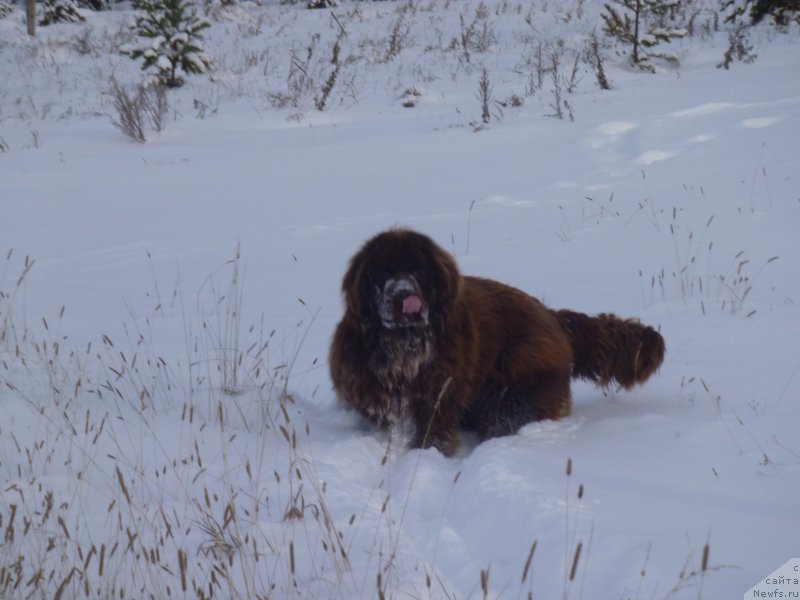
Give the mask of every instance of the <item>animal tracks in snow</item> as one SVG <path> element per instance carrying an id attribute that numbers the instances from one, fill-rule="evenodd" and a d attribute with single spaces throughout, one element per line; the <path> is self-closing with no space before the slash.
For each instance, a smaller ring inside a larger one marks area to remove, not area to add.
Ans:
<path id="1" fill-rule="evenodd" d="M 711 134 L 700 134 L 690 137 L 688 140 L 689 143 L 694 144 L 704 143 L 712 140 L 715 136 Z"/>
<path id="2" fill-rule="evenodd" d="M 634 160 L 634 164 L 644 166 L 665 160 L 667 160 L 677 155 L 677 152 L 667 151 L 653 149 L 655 150 L 649 150 L 641 154 Z"/>
<path id="3" fill-rule="evenodd" d="M 613 122 L 608 122 L 601 125 L 597 128 L 598 133 L 615 138 L 621 135 L 629 132 L 637 127 L 636 123 L 624 121 L 611 121 Z"/>
<path id="4" fill-rule="evenodd" d="M 757 117 L 743 120 L 741 123 L 744 127 L 752 129 L 758 129 L 770 126 L 778 123 L 784 119 L 781 117 Z"/>
<path id="5" fill-rule="evenodd" d="M 596 149 L 603 148 L 616 142 L 623 136 L 628 133 L 637 128 L 637 124 L 632 122 L 624 121 L 611 121 L 598 126 L 596 130 L 598 135 L 590 137 L 587 141 L 590 147 Z"/>
<path id="6" fill-rule="evenodd" d="M 674 112 L 668 114 L 668 117 L 679 118 L 703 116 L 713 114 L 725 110 L 736 107 L 737 103 L 723 102 L 709 102 L 690 108 Z"/>
<path id="7" fill-rule="evenodd" d="M 588 136 L 585 141 L 590 148 L 604 152 L 613 151 L 618 154 L 628 155 L 628 163 L 636 167 L 644 167 L 672 159 L 698 145 L 713 141 L 726 130 L 721 124 L 716 133 L 714 127 L 719 124 L 715 118 L 720 113 L 735 110 L 743 112 L 754 109 L 756 105 L 740 104 L 729 102 L 708 102 L 671 112 L 642 123 L 621 120 L 609 121 L 597 126 L 592 135 Z M 749 129 L 762 129 L 780 123 L 785 117 L 759 115 L 744 118 L 739 122 L 742 127 Z M 645 140 L 658 138 L 660 146 L 666 142 L 667 146 L 657 147 L 648 147 Z"/>

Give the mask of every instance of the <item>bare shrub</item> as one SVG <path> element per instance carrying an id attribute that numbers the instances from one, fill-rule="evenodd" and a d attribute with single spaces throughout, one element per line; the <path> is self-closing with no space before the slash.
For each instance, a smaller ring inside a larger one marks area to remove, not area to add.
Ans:
<path id="1" fill-rule="evenodd" d="M 400 54 L 401 51 L 409 32 L 410 27 L 405 18 L 407 13 L 414 8 L 412 2 L 407 2 L 400 6 L 397 11 L 397 18 L 393 21 L 387 41 L 387 47 L 384 55 L 379 62 L 389 62 Z"/>
<path id="2" fill-rule="evenodd" d="M 302 97 L 310 93 L 314 86 L 314 80 L 310 71 L 310 65 L 320 39 L 319 33 L 315 33 L 312 37 L 304 56 L 292 48 L 290 55 L 290 65 L 287 77 L 287 86 L 285 91 L 271 93 L 268 98 L 275 108 L 283 108 L 287 106 L 298 107 Z"/>
<path id="3" fill-rule="evenodd" d="M 92 39 L 93 31 L 91 27 L 84 27 L 81 33 L 75 38 L 74 47 L 79 54 L 84 56 L 91 55 L 99 55 L 99 51 L 96 45 L 94 44 Z"/>
<path id="4" fill-rule="evenodd" d="M 250 38 L 262 35 L 263 31 L 263 27 L 267 18 L 266 14 L 261 14 L 243 23 L 237 23 L 237 29 L 244 37 L 248 37 Z"/>
<path id="5" fill-rule="evenodd" d="M 140 87 L 139 93 L 142 97 L 143 103 L 143 108 L 147 118 L 153 127 L 157 132 L 161 132 L 165 126 L 168 112 L 168 105 L 165 85 L 159 83 L 155 83 L 146 87 Z"/>
<path id="6" fill-rule="evenodd" d="M 719 12 L 709 9 L 697 9 L 689 16 L 686 27 L 689 36 L 699 35 L 701 39 L 706 40 L 710 39 L 713 33 L 719 30 L 719 24 L 720 16 Z"/>
<path id="7" fill-rule="evenodd" d="M 728 39 L 729 45 L 723 56 L 723 61 L 717 65 L 717 68 L 729 69 L 732 62 L 735 60 L 746 63 L 752 63 L 758 57 L 753 51 L 753 47 L 749 38 L 749 31 L 750 27 L 744 23 L 740 22 L 735 27 L 728 35 Z"/>
<path id="8" fill-rule="evenodd" d="M 496 36 L 489 18 L 489 12 L 485 4 L 481 2 L 476 9 L 475 15 L 472 23 L 473 33 L 473 43 L 476 51 L 482 53 L 488 51 L 491 46 L 496 42 Z"/>
<path id="9" fill-rule="evenodd" d="M 321 93 L 315 100 L 315 106 L 319 111 L 323 111 L 327 102 L 329 96 L 335 84 L 341 69 L 340 53 L 342 40 L 347 34 L 345 30 L 337 21 L 340 26 L 340 30 L 332 49 L 331 63 L 333 68 L 327 79 L 321 89 Z"/>
<path id="10" fill-rule="evenodd" d="M 484 2 L 481 2 L 476 9 L 473 19 L 467 24 L 463 14 L 459 14 L 460 26 L 460 30 L 459 37 L 453 40 L 451 44 L 452 48 L 460 48 L 463 54 L 465 62 L 469 63 L 472 51 L 482 53 L 487 51 L 496 41 L 496 36 L 489 20 L 489 12 Z"/>
<path id="11" fill-rule="evenodd" d="M 144 113 L 139 94 L 128 95 L 130 94 L 112 78 L 111 83 L 110 92 L 113 97 L 114 106 L 116 113 L 116 118 L 112 117 L 111 121 L 113 125 L 122 131 L 125 135 L 138 142 L 143 143 L 146 141 L 144 133 Z"/>
<path id="12" fill-rule="evenodd" d="M 612 87 L 605 73 L 602 55 L 596 33 L 592 33 L 588 42 L 588 47 L 586 51 L 586 60 L 593 69 L 598 87 L 604 90 L 610 90 Z"/>
<path id="13" fill-rule="evenodd" d="M 580 53 L 576 52 L 573 61 L 569 76 L 564 76 L 564 82 L 567 92 L 571 94 L 574 92 L 581 79 L 579 75 L 580 71 Z"/>
<path id="14" fill-rule="evenodd" d="M 551 92 L 553 97 L 550 105 L 554 112 L 552 115 L 559 119 L 563 119 L 564 115 L 562 101 L 563 103 L 562 94 L 563 96 L 562 81 L 560 74 L 560 54 L 554 50 L 551 54 L 551 60 L 550 73 L 553 86 Z"/>
<path id="15" fill-rule="evenodd" d="M 488 124 L 491 119 L 490 105 L 492 97 L 492 87 L 487 70 L 484 66 L 481 72 L 481 75 L 478 84 L 478 90 L 476 94 L 481 106 L 481 119 L 484 124 Z"/>
<path id="16" fill-rule="evenodd" d="M 545 51 L 543 42 L 539 42 L 535 48 L 530 48 L 523 57 L 523 61 L 515 68 L 515 72 L 525 76 L 526 80 L 525 91 L 525 95 L 529 97 L 534 95 L 536 91 L 542 87 L 547 69 L 545 65 Z"/>
<path id="17" fill-rule="evenodd" d="M 144 130 L 147 124 L 151 125 L 157 132 L 161 132 L 165 126 L 168 109 L 165 86 L 160 84 L 140 85 L 135 93 L 130 93 L 113 78 L 110 82 L 110 94 L 112 95 L 116 116 L 111 118 L 112 124 L 133 140 L 142 143 L 146 141 Z"/>

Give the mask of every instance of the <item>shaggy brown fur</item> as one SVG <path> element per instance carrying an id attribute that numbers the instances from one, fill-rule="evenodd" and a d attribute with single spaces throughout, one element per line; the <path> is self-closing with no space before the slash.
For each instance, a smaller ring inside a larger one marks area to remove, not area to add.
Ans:
<path id="1" fill-rule="evenodd" d="M 369 240 L 352 259 L 341 285 L 347 307 L 335 333 L 330 351 L 330 371 L 338 397 L 378 427 L 385 428 L 401 420 L 414 424 L 413 447 L 435 447 L 448 455 L 456 451 L 460 426 L 474 430 L 483 438 L 512 434 L 527 422 L 543 419 L 557 419 L 571 413 L 570 378 L 578 376 L 608 387 L 614 381 L 626 389 L 643 382 L 660 366 L 666 349 L 661 335 L 650 327 L 606 313 L 593 317 L 567 310 L 551 310 L 536 299 L 515 288 L 491 280 L 460 275 L 453 258 L 428 237 L 412 231 L 398 229 L 384 232 Z"/>

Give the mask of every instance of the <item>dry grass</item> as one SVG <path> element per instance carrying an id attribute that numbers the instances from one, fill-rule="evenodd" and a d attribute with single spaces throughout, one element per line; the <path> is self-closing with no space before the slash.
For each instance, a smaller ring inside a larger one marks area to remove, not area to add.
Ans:
<path id="1" fill-rule="evenodd" d="M 148 315 L 132 314 L 120 335 L 103 334 L 98 342 L 78 351 L 59 333 L 66 310 L 34 327 L 19 318 L 18 303 L 34 261 L 27 258 L 14 267 L 14 252 L 8 252 L 0 288 L 0 349 L 7 400 L 20 405 L 12 411 L 19 420 L 27 410 L 34 428 L 12 428 L 0 424 L 0 435 L 10 435 L 14 452 L 1 462 L 9 483 L 0 493 L 0 594 L 4 598 L 49 597 L 124 597 L 265 598 L 276 597 L 351 598 L 372 587 L 367 574 L 377 577 L 377 596 L 391 597 L 408 584 L 397 570 L 404 519 L 412 493 L 410 488 L 399 512 L 393 510 L 392 495 L 379 485 L 371 493 L 383 496 L 381 514 L 374 533 L 361 527 L 369 501 L 343 523 L 332 514 L 314 456 L 306 447 L 312 433 L 288 387 L 305 331 L 293 353 L 274 361 L 278 335 L 262 330 L 261 319 L 245 327 L 242 316 L 244 268 L 238 247 L 233 257 L 197 289 L 195 310 L 186 311 L 180 280 L 164 295 L 157 281 L 149 295 L 154 305 Z M 184 325 L 186 359 L 165 359 L 152 343 L 161 322 L 177 314 Z M 356 572 L 350 558 L 357 536 L 374 536 L 370 562 Z M 426 584 L 445 589 L 432 566 Z M 391 477 L 388 446 L 381 467 Z M 311 312 L 305 328 L 312 326 L 315 314 Z"/>
<path id="2" fill-rule="evenodd" d="M 156 290 L 156 307 L 145 319 L 132 318 L 121 341 L 104 334 L 97 348 L 91 344 L 83 351 L 68 349 L 59 332 L 63 308 L 56 320 L 44 319 L 36 330 L 17 318 L 16 301 L 34 261 L 25 259 L 11 287 L 0 296 L 0 353 L 3 359 L 3 385 L 11 401 L 26 406 L 37 426 L 18 430 L 0 426 L 1 434 L 11 436 L 16 453 L 2 461 L 10 484 L 3 489 L 0 507 L 0 594 L 4 597 L 197 597 L 264 598 L 324 574 L 338 597 L 348 597 L 344 580 L 350 569 L 344 538 L 326 506 L 324 489 L 302 447 L 311 429 L 294 425 L 293 399 L 286 390 L 292 359 L 272 369 L 267 362 L 272 336 L 254 327 L 241 328 L 242 269 L 238 252 L 226 267 L 228 285 L 221 296 L 211 277 L 198 293 L 198 317 L 182 316 L 186 324 L 187 362 L 172 362 L 160 357 L 150 343 L 152 331 L 166 310 L 177 308 L 182 292 L 177 285 L 171 299 L 162 299 Z M 270 453 L 286 456 L 285 472 L 273 471 L 274 482 L 264 480 Z M 256 447 L 231 444 L 237 435 L 255 434 Z M 3 273 L 11 273 L 9 252 Z M 57 483 L 65 475 L 69 483 Z"/>
<path id="3" fill-rule="evenodd" d="M 715 255 L 715 244 L 711 236 L 715 215 L 710 215 L 705 221 L 704 227 L 697 233 L 687 224 L 688 220 L 683 217 L 683 209 L 673 206 L 668 230 L 673 248 L 674 266 L 670 271 L 665 268 L 649 276 L 649 283 L 640 270 L 640 276 L 643 302 L 650 304 L 657 292 L 663 302 L 671 295 L 671 288 L 675 289 L 684 305 L 692 300 L 697 301 L 702 315 L 706 314 L 710 306 L 716 306 L 722 311 L 734 315 L 744 313 L 747 318 L 753 316 L 757 310 L 746 310 L 747 299 L 753 289 L 755 280 L 768 265 L 778 260 L 778 255 L 764 260 L 755 273 L 751 274 L 752 264 L 744 250 L 737 250 L 724 267 L 720 267 Z M 649 287 L 649 300 L 645 300 L 647 287 Z"/>

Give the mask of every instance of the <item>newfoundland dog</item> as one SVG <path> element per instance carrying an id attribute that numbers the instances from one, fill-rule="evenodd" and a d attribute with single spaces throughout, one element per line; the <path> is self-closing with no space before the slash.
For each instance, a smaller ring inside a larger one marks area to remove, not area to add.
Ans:
<path id="1" fill-rule="evenodd" d="M 577 376 L 607 387 L 614 382 L 627 389 L 648 379 L 662 362 L 666 348 L 662 336 L 653 328 L 609 314 L 591 316 L 568 310 L 552 310 L 522 291 L 492 280 L 461 275 L 452 256 L 426 236 L 410 230 L 394 229 L 379 234 L 367 241 L 351 260 L 342 284 L 346 311 L 334 334 L 329 357 L 330 371 L 338 398 L 379 428 L 387 428 L 396 423 L 410 423 L 414 428 L 412 447 L 435 447 L 448 456 L 457 449 L 460 427 L 476 431 L 481 439 L 511 434 L 530 421 L 561 418 L 571 413 L 570 379 Z"/>

